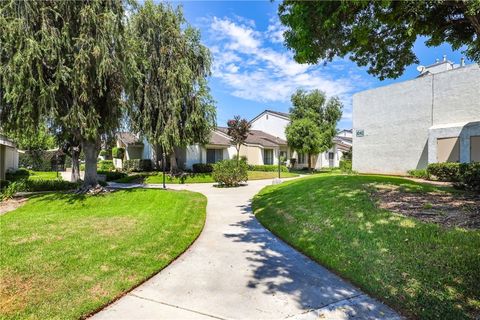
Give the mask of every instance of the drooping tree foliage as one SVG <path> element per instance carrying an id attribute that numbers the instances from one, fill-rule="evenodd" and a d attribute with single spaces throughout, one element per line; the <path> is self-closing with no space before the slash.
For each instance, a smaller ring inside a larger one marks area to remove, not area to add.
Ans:
<path id="1" fill-rule="evenodd" d="M 175 147 L 182 147 L 196 143 L 206 144 L 216 120 L 216 110 L 208 88 L 206 78 L 210 75 L 211 59 L 209 50 L 200 43 L 200 33 L 187 23 L 180 8 L 173 8 L 168 4 L 163 3 L 155 4 L 151 1 L 147 1 L 132 17 L 129 29 L 130 39 L 130 45 L 134 50 L 136 73 L 130 78 L 128 89 L 131 122 L 134 130 L 144 135 L 153 147 L 157 158 L 160 150 L 170 156 L 171 168 L 176 169 Z M 155 166 L 159 162 L 155 159 Z"/>
<path id="2" fill-rule="evenodd" d="M 239 156 L 241 146 L 244 144 L 248 136 L 251 126 L 251 124 L 245 119 L 243 119 L 238 115 L 233 118 L 227 122 L 228 129 L 227 134 L 232 137 L 231 142 L 235 146 L 237 153 L 237 165 L 240 160 L 240 154 Z"/>
<path id="3" fill-rule="evenodd" d="M 279 7 L 280 20 L 287 28 L 285 34 L 285 44 L 295 52 L 295 59 L 301 63 L 314 63 L 331 61 L 335 57 L 348 57 L 360 66 L 368 66 L 368 72 L 380 78 L 396 78 L 403 74 L 405 67 L 414 63 L 418 63 L 418 59 L 413 51 L 413 46 L 418 36 L 427 36 L 426 45 L 437 46 L 445 42 L 450 44 L 454 50 L 465 47 L 464 53 L 472 60 L 480 63 L 480 0 L 441 1 L 433 0 L 403 1 L 306 1 L 284 0 Z"/>
<path id="4" fill-rule="evenodd" d="M 291 100 L 293 106 L 290 109 L 290 117 L 291 121 L 286 130 L 287 141 L 290 147 L 298 152 L 304 153 L 308 155 L 308 168 L 311 169 L 311 156 L 325 151 L 332 147 L 332 140 L 336 133 L 336 126 L 341 117 L 343 105 L 336 96 L 327 100 L 325 93 L 318 90 L 314 90 L 309 92 L 299 89 L 292 95 Z"/>
<path id="5" fill-rule="evenodd" d="M 0 2 L 0 119 L 4 130 L 14 132 L 22 131 L 35 134 L 37 126 L 47 120 L 67 132 L 82 145 L 86 161 L 84 187 L 97 185 L 96 164 L 101 135 L 117 128 L 122 109 L 122 92 L 129 48 L 125 46 L 125 10 L 126 4 L 122 1 L 18 1 L 12 0 Z"/>

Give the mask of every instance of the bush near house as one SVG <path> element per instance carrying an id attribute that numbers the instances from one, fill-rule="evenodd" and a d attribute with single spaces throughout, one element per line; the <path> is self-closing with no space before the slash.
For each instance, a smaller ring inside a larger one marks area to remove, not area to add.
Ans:
<path id="1" fill-rule="evenodd" d="M 475 162 L 473 163 L 464 163 L 460 164 L 459 169 L 459 186 L 468 190 L 476 191 L 480 192 L 480 162 Z"/>
<path id="2" fill-rule="evenodd" d="M 153 170 L 152 165 L 152 161 L 149 159 L 133 159 L 129 160 L 124 160 L 123 163 L 123 169 L 124 171 L 133 172 L 138 172 L 151 171 Z"/>
<path id="3" fill-rule="evenodd" d="M 248 165 L 248 170 L 253 171 L 276 172 L 277 170 L 278 172 L 278 165 Z M 282 165 L 280 167 L 281 172 L 288 172 L 288 168 L 286 166 Z"/>
<path id="4" fill-rule="evenodd" d="M 127 177 L 127 174 L 123 172 L 113 171 L 105 171 L 99 170 L 98 169 L 97 174 L 100 174 L 105 175 L 106 179 L 106 181 L 112 181 L 120 179 Z"/>
<path id="5" fill-rule="evenodd" d="M 24 179 L 22 180 L 18 180 L 11 183 L 5 188 L 2 191 L 0 198 L 4 200 L 11 198 L 18 192 L 29 192 L 52 191 L 64 191 L 73 190 L 79 187 L 80 184 L 62 180 L 32 180 Z"/>
<path id="6" fill-rule="evenodd" d="M 7 181 L 8 180 L 11 181 L 11 182 L 28 179 L 30 175 L 30 173 L 27 169 L 21 168 L 20 169 L 13 171 L 7 171 L 5 176 Z"/>
<path id="7" fill-rule="evenodd" d="M 352 161 L 350 160 L 343 159 L 339 161 L 339 167 L 342 172 L 351 172 L 352 170 Z"/>
<path id="8" fill-rule="evenodd" d="M 224 160 L 213 164 L 213 171 L 212 176 L 215 182 L 219 183 L 222 186 L 230 187 L 237 186 L 242 182 L 248 181 L 248 165 L 243 161 L 239 161 L 233 160 Z"/>
<path id="9" fill-rule="evenodd" d="M 102 160 L 98 162 L 97 166 L 97 170 L 104 171 L 114 171 L 115 169 L 115 167 L 112 160 Z"/>
<path id="10" fill-rule="evenodd" d="M 9 180 L 4 180 L 0 179 L 0 191 L 7 187 L 9 187 L 7 186 L 11 183 L 10 182 Z"/>
<path id="11" fill-rule="evenodd" d="M 427 169 L 427 173 L 431 176 L 433 176 L 440 181 L 457 182 L 459 181 L 459 171 L 460 163 L 447 162 L 445 163 L 432 163 L 428 165 Z"/>
<path id="12" fill-rule="evenodd" d="M 116 147 L 112 148 L 112 158 L 121 159 L 123 159 L 125 154 L 125 149 L 121 147 Z"/>
<path id="13" fill-rule="evenodd" d="M 192 165 L 192 169 L 194 173 L 210 173 L 213 171 L 213 167 L 212 164 L 196 163 Z"/>

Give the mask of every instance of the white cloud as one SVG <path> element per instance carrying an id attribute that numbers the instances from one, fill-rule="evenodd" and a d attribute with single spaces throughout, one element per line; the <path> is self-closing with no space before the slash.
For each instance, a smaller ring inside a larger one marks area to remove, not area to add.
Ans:
<path id="1" fill-rule="evenodd" d="M 308 90 L 319 89 L 326 92 L 328 96 L 338 95 L 346 105 L 350 105 L 350 92 L 355 88 L 355 83 L 348 78 L 343 77 L 333 78 L 328 70 L 320 66 L 305 65 L 299 64 L 294 60 L 291 53 L 277 43 L 283 42 L 283 28 L 277 19 L 271 19 L 270 24 L 265 31 L 258 30 L 253 22 L 239 17 L 234 19 L 213 17 L 210 21 L 210 39 L 213 43 L 212 50 L 214 61 L 213 76 L 225 84 L 233 95 L 244 99 L 262 102 L 284 102 L 289 101 L 291 94 L 298 88 L 303 88 Z M 346 110 L 345 118 L 350 117 L 350 110 Z"/>

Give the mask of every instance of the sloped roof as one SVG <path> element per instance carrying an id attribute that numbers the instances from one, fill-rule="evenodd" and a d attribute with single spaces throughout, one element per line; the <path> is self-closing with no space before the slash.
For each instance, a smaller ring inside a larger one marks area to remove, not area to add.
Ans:
<path id="1" fill-rule="evenodd" d="M 227 146 L 231 145 L 231 141 L 225 133 L 224 135 L 221 131 L 220 133 L 217 127 L 217 130 L 213 130 L 210 137 L 209 142 L 210 145 L 218 145 Z"/>
<path id="2" fill-rule="evenodd" d="M 248 144 L 256 144 L 260 145 L 264 147 L 276 147 L 282 145 L 287 145 L 287 141 L 264 132 L 259 130 L 250 130 L 249 134 L 246 140 L 247 145 Z"/>
<path id="3" fill-rule="evenodd" d="M 116 134 L 116 135 L 119 140 L 126 145 L 143 145 L 143 142 L 134 134 L 130 132 L 120 132 Z"/>

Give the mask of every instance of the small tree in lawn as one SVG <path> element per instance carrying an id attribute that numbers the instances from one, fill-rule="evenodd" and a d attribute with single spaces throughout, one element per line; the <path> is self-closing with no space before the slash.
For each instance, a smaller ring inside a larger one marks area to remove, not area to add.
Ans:
<path id="1" fill-rule="evenodd" d="M 290 110 L 290 117 L 291 121 L 286 130 L 287 139 L 289 146 L 298 152 L 306 153 L 308 157 L 308 167 L 311 171 L 311 156 L 327 150 L 332 147 L 332 140 L 336 133 L 336 126 L 341 117 L 342 103 L 335 97 L 328 100 L 323 92 L 316 90 L 309 92 L 299 89 L 292 95 L 291 99 L 293 106 Z"/>
<path id="2" fill-rule="evenodd" d="M 240 154 L 239 156 L 241 146 L 245 143 L 249 133 L 251 125 L 246 119 L 241 119 L 239 115 L 237 115 L 231 120 L 227 121 L 228 129 L 227 134 L 231 137 L 232 144 L 234 144 L 237 152 L 237 164 L 240 160 Z"/>

